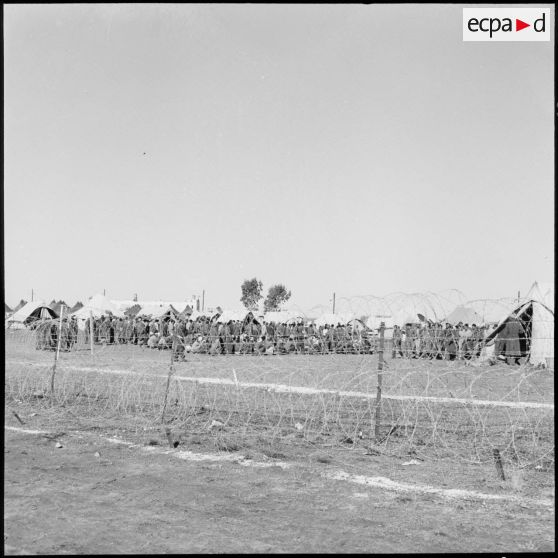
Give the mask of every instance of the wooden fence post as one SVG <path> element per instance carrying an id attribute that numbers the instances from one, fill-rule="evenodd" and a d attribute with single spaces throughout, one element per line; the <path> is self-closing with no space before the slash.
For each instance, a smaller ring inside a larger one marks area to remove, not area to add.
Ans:
<path id="1" fill-rule="evenodd" d="M 54 396 L 55 380 L 55 376 L 57 364 L 57 361 L 59 357 L 60 348 L 61 344 L 61 336 L 62 324 L 64 311 L 64 307 L 62 304 L 60 311 L 59 326 L 58 330 L 57 347 L 55 354 L 54 362 L 52 370 L 50 386 L 51 395 Z"/>
<path id="2" fill-rule="evenodd" d="M 381 322 L 379 330 L 378 364 L 377 375 L 377 393 L 375 407 L 375 425 L 374 434 L 376 443 L 378 443 L 380 439 L 381 406 L 382 381 L 384 361 L 384 341 L 385 323 Z"/>
<path id="3" fill-rule="evenodd" d="M 171 360 L 168 373 L 165 392 L 164 399 L 163 407 L 161 415 L 161 423 L 164 424 L 165 415 L 167 403 L 171 377 L 174 371 L 174 362 L 177 340 L 176 332 L 173 332 L 173 341 L 171 349 Z"/>
<path id="4" fill-rule="evenodd" d="M 498 475 L 501 479 L 501 480 L 505 480 L 505 476 L 502 462 L 500 453 L 498 449 L 494 447 L 493 452 L 493 454 L 496 468 Z"/>
<path id="5" fill-rule="evenodd" d="M 93 355 L 94 337 L 94 332 L 93 313 L 91 309 L 90 311 L 89 323 L 90 333 L 90 343 L 91 355 Z"/>

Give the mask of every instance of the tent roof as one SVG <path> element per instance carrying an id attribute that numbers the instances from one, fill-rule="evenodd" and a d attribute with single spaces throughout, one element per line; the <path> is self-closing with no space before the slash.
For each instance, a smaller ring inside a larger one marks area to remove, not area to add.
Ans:
<path id="1" fill-rule="evenodd" d="M 539 302 L 543 304 L 548 308 L 553 311 L 554 309 L 554 284 L 546 282 L 539 282 L 535 281 L 524 298 L 525 301 L 532 300 Z"/>
<path id="2" fill-rule="evenodd" d="M 517 299 L 505 298 L 504 299 L 492 300 L 475 300 L 467 302 L 467 307 L 472 308 L 475 312 L 481 316 L 483 324 L 490 324 L 499 322 L 510 314 L 517 306 Z"/>
<path id="3" fill-rule="evenodd" d="M 16 312 L 21 309 L 21 308 L 27 304 L 27 300 L 26 302 L 24 299 L 21 299 L 20 301 L 13 310 L 15 312 Z"/>
<path id="4" fill-rule="evenodd" d="M 201 317 L 206 317 L 211 318 L 217 315 L 217 313 L 215 312 L 203 311 L 193 310 L 191 314 L 188 315 L 188 319 L 195 320 Z M 184 316 L 187 316 L 183 313 L 185 312 L 180 313 Z"/>
<path id="5" fill-rule="evenodd" d="M 482 317 L 472 308 L 460 305 L 458 306 L 446 317 L 445 322 L 455 325 L 459 323 L 467 324 L 472 325 L 472 324 L 481 325 L 483 321 Z"/>
<path id="6" fill-rule="evenodd" d="M 289 321 L 294 320 L 304 319 L 305 317 L 303 314 L 297 311 L 289 310 L 284 310 L 280 311 L 271 311 L 264 314 L 263 317 L 264 320 L 270 323 L 285 323 Z"/>
<path id="7" fill-rule="evenodd" d="M 170 305 L 179 313 L 183 312 L 187 306 L 194 307 L 192 301 L 175 301 L 153 300 L 110 300 L 118 310 L 125 311 L 136 305 L 145 306 L 161 306 Z"/>
<path id="8" fill-rule="evenodd" d="M 343 325 L 355 318 L 355 316 L 349 313 L 345 313 L 341 314 L 337 313 L 336 314 L 330 313 L 324 313 L 315 320 L 315 325 L 319 326 L 326 325 L 332 325 L 336 326 L 339 323 Z"/>
<path id="9" fill-rule="evenodd" d="M 5 304 L 5 312 L 12 312 L 12 310 L 7 304 L 6 302 Z"/>
<path id="10" fill-rule="evenodd" d="M 64 311 L 65 313 L 69 313 L 69 305 L 67 305 L 64 301 L 60 300 L 58 302 L 52 303 L 49 305 L 59 316 L 61 311 L 62 306 L 64 306 Z"/>
<path id="11" fill-rule="evenodd" d="M 175 316 L 178 314 L 177 310 L 170 304 L 154 304 L 150 305 L 143 305 L 138 311 L 136 315 L 139 316 L 149 316 L 154 319 L 159 318 L 168 314 L 171 314 Z"/>
<path id="12" fill-rule="evenodd" d="M 83 307 L 83 303 L 79 301 L 70 309 L 70 313 L 76 312 L 78 310 Z"/>
<path id="13" fill-rule="evenodd" d="M 75 317 L 85 319 L 89 317 L 91 312 L 95 318 L 104 315 L 111 314 L 116 317 L 124 317 L 124 313 L 120 310 L 105 296 L 101 294 L 96 294 L 89 299 L 85 305 L 74 313 Z"/>
<path id="14" fill-rule="evenodd" d="M 44 309 L 49 316 L 55 318 L 59 315 L 53 310 L 43 301 L 33 301 L 26 304 L 16 312 L 9 318 L 8 317 L 8 322 L 24 322 L 33 315 L 37 314 L 37 318 L 41 316 L 38 315 L 41 314 Z"/>
<path id="15" fill-rule="evenodd" d="M 225 310 L 217 319 L 217 323 L 226 323 L 230 321 L 244 321 L 249 314 L 252 314 L 258 323 L 260 318 L 255 317 L 255 315 L 251 312 L 244 310 L 233 311 L 229 311 Z"/>

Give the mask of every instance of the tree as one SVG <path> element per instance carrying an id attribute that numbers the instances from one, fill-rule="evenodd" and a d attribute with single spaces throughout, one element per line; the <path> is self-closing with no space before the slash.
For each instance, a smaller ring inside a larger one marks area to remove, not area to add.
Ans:
<path id="1" fill-rule="evenodd" d="M 269 288 L 267 296 L 264 302 L 264 312 L 272 311 L 276 311 L 280 310 L 281 305 L 288 300 L 291 296 L 291 292 L 287 290 L 285 286 L 281 284 L 277 284 Z"/>
<path id="2" fill-rule="evenodd" d="M 254 279 L 244 281 L 241 287 L 242 294 L 241 301 L 248 310 L 253 311 L 257 310 L 259 300 L 262 298 L 262 292 L 263 286 L 262 282 L 257 280 L 257 278 L 252 278 Z"/>

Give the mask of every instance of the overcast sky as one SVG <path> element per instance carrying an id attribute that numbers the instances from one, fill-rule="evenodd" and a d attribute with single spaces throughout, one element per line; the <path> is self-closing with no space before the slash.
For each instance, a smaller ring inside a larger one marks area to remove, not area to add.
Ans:
<path id="1" fill-rule="evenodd" d="M 340 296 L 460 289 L 470 298 L 513 296 L 536 281 L 554 281 L 554 163 L 553 42 L 462 42 L 462 5 L 104 5 L 4 5 L 5 296 L 12 307 L 22 298 L 65 299 L 70 305 L 106 288 L 108 297 L 179 300 L 206 289 L 206 304 L 237 308 L 242 280 L 256 276 L 268 287 L 280 281 L 293 291 L 292 303 L 304 308 L 328 303 L 334 290 Z"/>

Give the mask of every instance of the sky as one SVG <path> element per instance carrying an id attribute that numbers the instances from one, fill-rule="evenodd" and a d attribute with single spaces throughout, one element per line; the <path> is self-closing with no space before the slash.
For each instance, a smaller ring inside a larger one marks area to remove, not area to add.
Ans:
<path id="1" fill-rule="evenodd" d="M 554 281 L 554 42 L 462 42 L 462 5 L 259 5 L 37 4 L 4 6 L 4 231 L 5 301 L 13 307 L 21 298 L 63 299 L 70 304 L 104 290 L 112 299 L 179 300 L 204 292 L 207 305 L 239 309 L 242 281 L 257 276 L 266 289 L 280 282 L 293 292 L 290 303 L 302 309 L 330 303 L 334 291 L 338 297 L 460 289 L 469 299 L 514 296 L 534 281 Z"/>

